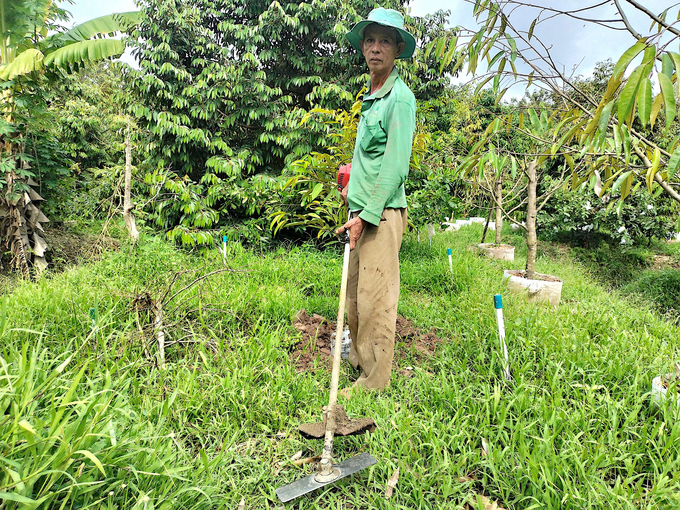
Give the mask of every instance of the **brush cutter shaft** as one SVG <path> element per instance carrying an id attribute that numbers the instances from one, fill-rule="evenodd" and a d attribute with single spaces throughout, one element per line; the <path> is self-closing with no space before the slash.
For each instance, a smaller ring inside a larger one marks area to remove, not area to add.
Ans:
<path id="1" fill-rule="evenodd" d="M 341 342 L 337 340 L 342 338 L 344 326 L 344 318 L 349 267 L 350 248 L 348 242 L 345 243 L 340 298 L 337 321 L 336 340 L 334 348 L 332 372 L 329 401 L 326 411 L 326 429 L 324 439 L 324 446 L 320 465 L 322 475 L 330 475 L 332 463 L 332 448 L 334 433 L 336 426 L 336 422 L 334 408 L 337 402 L 341 354 Z"/>
<path id="2" fill-rule="evenodd" d="M 334 405 L 337 401 L 341 355 L 341 341 L 337 340 L 342 338 L 344 327 L 344 318 L 348 280 L 350 250 L 349 243 L 345 243 L 341 286 L 340 293 L 340 299 L 337 322 L 336 336 L 336 341 L 334 347 L 332 372 L 329 402 L 329 407 Z"/>

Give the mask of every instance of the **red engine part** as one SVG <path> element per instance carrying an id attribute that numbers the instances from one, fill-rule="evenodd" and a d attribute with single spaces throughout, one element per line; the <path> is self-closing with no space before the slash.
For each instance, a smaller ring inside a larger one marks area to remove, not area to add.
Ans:
<path id="1" fill-rule="evenodd" d="M 340 167 L 338 171 L 337 184 L 338 190 L 341 191 L 347 186 L 350 177 L 351 163 L 349 163 Z"/>

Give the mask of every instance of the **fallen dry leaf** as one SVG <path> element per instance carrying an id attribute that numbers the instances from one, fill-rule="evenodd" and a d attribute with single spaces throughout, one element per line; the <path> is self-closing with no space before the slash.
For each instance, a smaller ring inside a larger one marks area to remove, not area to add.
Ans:
<path id="1" fill-rule="evenodd" d="M 237 508 L 237 510 L 245 510 L 245 502 L 244 498 L 242 498 Z"/>
<path id="2" fill-rule="evenodd" d="M 471 477 L 466 475 L 466 476 L 459 477 L 455 480 L 459 483 L 473 482 L 475 479 Z"/>
<path id="3" fill-rule="evenodd" d="M 493 501 L 488 498 L 484 496 L 479 494 L 475 494 L 475 505 L 471 505 L 470 503 L 466 503 L 466 510 L 478 510 L 480 507 L 484 510 L 504 510 L 503 507 L 499 506 L 497 502 Z M 484 506 L 479 507 L 480 504 Z"/>
<path id="4" fill-rule="evenodd" d="M 302 450 L 300 450 L 290 458 L 290 461 L 294 462 L 302 457 Z"/>
<path id="5" fill-rule="evenodd" d="M 587 385 L 578 383 L 574 383 L 573 385 L 572 383 L 572 387 L 577 388 L 582 388 L 589 391 L 592 390 L 605 390 L 606 388 L 605 386 L 601 385 Z"/>
<path id="6" fill-rule="evenodd" d="M 385 493 L 385 499 L 388 500 L 390 499 L 393 493 L 394 488 L 395 488 L 398 481 L 399 475 L 399 468 L 397 468 L 388 481 Z"/>
<path id="7" fill-rule="evenodd" d="M 490 449 L 484 438 L 481 438 L 481 443 L 482 445 L 481 450 L 482 456 L 488 456 L 490 451 Z"/>
<path id="8" fill-rule="evenodd" d="M 316 456 L 306 458 L 302 458 L 298 459 L 292 461 L 294 465 L 299 466 L 301 466 L 309 463 L 316 462 L 320 461 L 321 457 L 320 455 L 316 455 Z"/>

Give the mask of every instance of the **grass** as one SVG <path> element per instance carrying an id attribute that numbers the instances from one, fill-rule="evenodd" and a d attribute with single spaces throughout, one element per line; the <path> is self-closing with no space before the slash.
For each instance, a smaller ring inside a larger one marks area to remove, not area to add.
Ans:
<path id="1" fill-rule="evenodd" d="M 231 245 L 229 263 L 241 271 L 219 273 L 187 290 L 165 306 L 170 339 L 189 338 L 197 343 L 169 345 L 165 369 L 143 354 L 154 316 L 146 307 L 132 305 L 135 296 L 148 292 L 150 299 L 161 299 L 176 276 L 175 291 L 187 286 L 198 275 L 222 268 L 217 252 L 202 257 L 179 252 L 158 240 L 147 237 L 136 250 L 126 247 L 100 260 L 33 283 L 22 282 L 8 295 L 0 326 L 0 494 L 0 508 L 236 508 L 243 497 L 247 508 L 283 508 L 273 490 L 309 473 L 312 466 L 296 467 L 288 459 L 301 449 L 306 457 L 321 452 L 321 443 L 301 439 L 295 431 L 301 422 L 318 421 L 327 399 L 328 371 L 296 374 L 286 352 L 298 337 L 291 321 L 300 308 L 332 318 L 336 316 L 341 262 L 340 252 L 297 248 L 256 254 Z M 680 425 L 672 402 L 660 409 L 649 404 L 651 378 L 668 371 L 678 356 L 678 328 L 652 311 L 643 301 L 628 302 L 623 294 L 598 285 L 586 269 L 566 253 L 538 255 L 537 270 L 564 279 L 563 302 L 558 308 L 529 304 L 505 291 L 501 270 L 523 268 L 526 250 L 520 237 L 510 234 L 503 240 L 517 246 L 515 263 L 492 261 L 475 256 L 466 248 L 481 238 L 481 226 L 435 236 L 432 248 L 408 235 L 402 250 L 402 287 L 400 313 L 446 340 L 436 355 L 415 366 L 413 378 L 393 377 L 392 386 L 382 393 L 359 394 L 346 407 L 351 416 L 372 416 L 380 426 L 372 436 L 338 439 L 335 456 L 340 460 L 368 450 L 379 460 L 376 466 L 285 506 L 300 509 L 327 508 L 427 509 L 462 508 L 481 493 L 509 509 L 601 509 L 676 508 L 680 503 Z M 513 383 L 502 378 L 492 296 L 502 292 Z M 384 500 L 386 482 L 398 466 L 401 474 L 393 498 Z M 350 384 L 351 370 L 343 367 L 340 386 Z M 453 276 L 449 271 L 446 248 L 453 249 Z M 482 437 L 491 449 L 487 456 L 481 452 Z M 96 308 L 95 327 L 88 312 Z"/>

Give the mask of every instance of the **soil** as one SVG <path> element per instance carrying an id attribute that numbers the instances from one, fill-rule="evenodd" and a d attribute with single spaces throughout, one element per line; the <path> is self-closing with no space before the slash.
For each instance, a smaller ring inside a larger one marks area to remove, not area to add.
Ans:
<path id="1" fill-rule="evenodd" d="M 534 280 L 544 281 L 549 282 L 562 282 L 559 278 L 549 275 L 535 273 Z M 522 270 L 517 270 L 515 271 L 509 271 L 510 274 L 521 278 L 525 278 L 526 271 Z"/>
<path id="2" fill-rule="evenodd" d="M 507 249 L 511 249 L 515 247 L 513 245 L 503 244 L 497 245 L 494 243 L 486 243 L 478 245 L 479 248 L 486 248 Z"/>
<path id="3" fill-rule="evenodd" d="M 301 334 L 301 340 L 291 348 L 290 356 L 298 372 L 307 371 L 314 371 L 315 367 L 325 367 L 330 370 L 332 365 L 331 348 L 331 335 L 336 329 L 336 322 L 331 322 L 317 314 L 309 315 L 303 308 L 298 314 L 294 322 L 294 326 Z M 434 354 L 439 344 L 445 341 L 431 332 L 424 332 L 417 328 L 406 318 L 398 315 L 396 329 L 396 344 L 393 368 L 402 376 L 409 377 L 413 375 L 413 368 L 409 366 L 403 367 L 399 366 L 405 361 L 405 354 L 413 350 L 416 354 L 416 361 Z M 319 363 L 315 363 L 318 357 Z"/>

